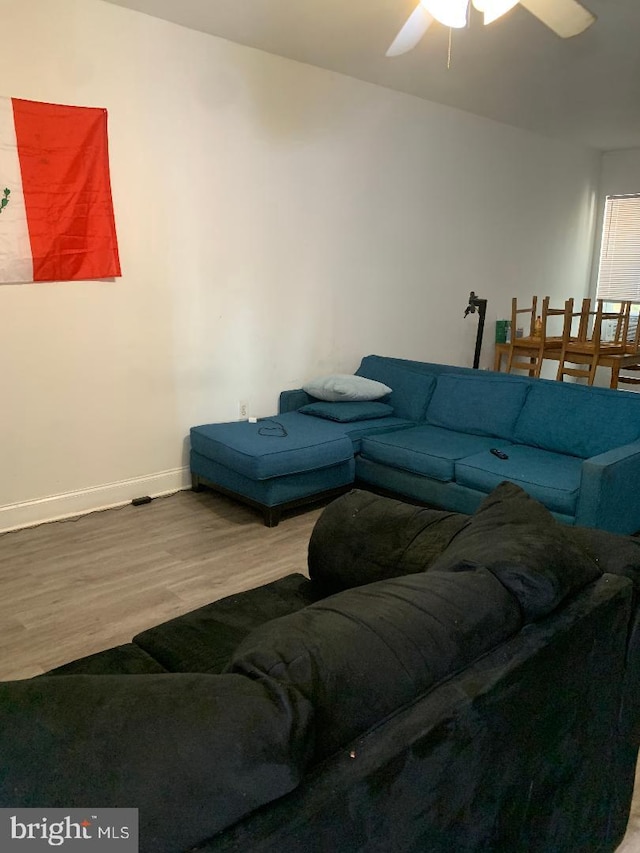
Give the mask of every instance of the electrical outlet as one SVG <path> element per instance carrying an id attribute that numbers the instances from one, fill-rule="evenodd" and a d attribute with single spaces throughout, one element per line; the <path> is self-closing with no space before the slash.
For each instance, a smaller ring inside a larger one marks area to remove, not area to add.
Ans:
<path id="1" fill-rule="evenodd" d="M 248 412 L 249 408 L 247 402 L 240 400 L 238 406 L 239 404 L 239 415 L 240 419 L 248 419 Z"/>

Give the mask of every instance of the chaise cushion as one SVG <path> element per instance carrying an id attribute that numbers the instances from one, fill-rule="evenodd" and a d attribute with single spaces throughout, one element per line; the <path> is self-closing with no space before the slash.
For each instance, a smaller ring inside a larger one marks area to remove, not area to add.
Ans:
<path id="1" fill-rule="evenodd" d="M 431 571 L 456 571 L 487 567 L 519 601 L 526 623 L 541 618 L 554 610 L 561 602 L 601 575 L 601 571 L 588 553 L 566 535 L 562 525 L 557 522 L 546 508 L 513 483 L 504 482 L 485 499 L 477 511 L 453 538 L 450 545 L 432 564 Z"/>
<path id="2" fill-rule="evenodd" d="M 324 420 L 304 417 L 295 412 L 289 412 L 274 418 L 264 418 L 255 423 L 244 421 L 203 425 L 191 428 L 191 447 L 196 453 L 252 480 L 261 480 L 298 473 L 313 471 L 351 460 L 353 456 L 353 445 L 338 425 Z"/>
<path id="3" fill-rule="evenodd" d="M 490 572 L 482 568 L 476 572 L 416 574 L 370 584 L 329 597 L 297 613 L 269 622 L 252 632 L 235 652 L 229 670 L 260 679 L 266 676 L 298 689 L 314 707 L 316 759 L 324 758 L 416 698 L 441 679 L 456 672 L 517 631 L 522 621 L 516 600 Z"/>

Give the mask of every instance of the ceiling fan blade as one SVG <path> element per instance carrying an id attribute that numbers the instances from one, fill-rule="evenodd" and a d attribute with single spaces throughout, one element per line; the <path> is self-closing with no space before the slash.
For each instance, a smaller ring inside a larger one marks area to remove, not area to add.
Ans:
<path id="1" fill-rule="evenodd" d="M 407 52 L 414 48 L 422 38 L 433 21 L 433 18 L 420 2 L 409 17 L 404 25 L 385 54 L 388 58 L 398 56 Z"/>
<path id="2" fill-rule="evenodd" d="M 578 35 L 588 28 L 596 20 L 595 16 L 575 0 L 519 0 L 521 5 L 562 38 L 568 38 Z"/>

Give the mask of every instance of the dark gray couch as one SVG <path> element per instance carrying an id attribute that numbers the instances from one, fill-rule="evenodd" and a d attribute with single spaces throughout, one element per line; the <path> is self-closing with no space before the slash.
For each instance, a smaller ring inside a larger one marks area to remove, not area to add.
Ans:
<path id="1" fill-rule="evenodd" d="M 636 584 L 640 571 L 640 544 L 632 538 L 557 524 L 546 510 L 513 484 L 496 488 L 474 516 L 420 508 L 357 490 L 338 499 L 323 512 L 309 543 L 309 579 L 299 574 L 210 605 L 145 632 L 129 644 L 72 663 L 32 680 L 0 684 L 0 807 L 138 807 L 143 853 L 188 851 L 412 851 L 416 853 L 614 851 L 624 832 L 631 798 L 639 731 L 639 659 Z"/>

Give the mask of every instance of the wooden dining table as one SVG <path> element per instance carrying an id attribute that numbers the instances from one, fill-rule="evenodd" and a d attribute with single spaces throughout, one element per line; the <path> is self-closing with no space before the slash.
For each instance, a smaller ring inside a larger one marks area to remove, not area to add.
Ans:
<path id="1" fill-rule="evenodd" d="M 639 364 L 639 358 L 638 353 L 627 354 L 623 353 L 609 354 L 601 351 L 598 360 L 598 366 L 611 369 L 610 388 L 617 389 L 620 370 Z M 508 358 L 510 343 L 495 343 L 494 368 L 495 372 L 501 372 L 503 357 Z M 544 351 L 543 359 L 560 362 L 561 349 L 557 345 Z M 571 359 L 573 363 L 587 364 L 592 360 L 590 355 L 573 354 Z M 533 376 L 533 370 L 528 374 Z"/>

